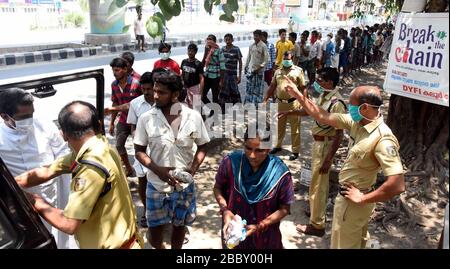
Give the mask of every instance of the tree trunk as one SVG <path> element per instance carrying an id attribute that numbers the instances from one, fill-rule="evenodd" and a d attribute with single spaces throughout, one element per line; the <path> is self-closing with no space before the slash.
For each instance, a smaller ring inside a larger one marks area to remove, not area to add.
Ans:
<path id="1" fill-rule="evenodd" d="M 390 98 L 388 118 L 387 122 L 398 139 L 401 147 L 400 153 L 407 166 L 413 171 L 424 171 L 431 177 L 436 177 L 441 178 L 448 177 L 448 171 L 449 163 L 445 156 L 449 148 L 449 108 L 404 97 L 393 95 Z M 430 0 L 427 5 L 426 12 L 443 12 L 448 9 L 448 1 L 442 0 Z"/>

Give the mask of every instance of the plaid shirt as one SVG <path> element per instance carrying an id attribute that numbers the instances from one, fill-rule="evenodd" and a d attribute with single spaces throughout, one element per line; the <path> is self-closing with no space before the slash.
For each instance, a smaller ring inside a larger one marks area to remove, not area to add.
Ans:
<path id="1" fill-rule="evenodd" d="M 220 72 L 221 70 L 225 71 L 226 70 L 225 63 L 225 58 L 223 53 L 221 49 L 216 49 L 213 53 L 209 64 L 206 68 L 205 73 L 205 77 L 207 77 L 213 79 L 220 77 Z"/>
<path id="2" fill-rule="evenodd" d="M 141 75 L 134 70 L 133 70 L 131 74 L 132 77 L 137 79 L 139 81 L 141 77 Z"/>
<path id="3" fill-rule="evenodd" d="M 266 44 L 268 48 L 269 55 L 269 59 L 267 64 L 266 67 L 265 71 L 270 70 L 272 69 L 274 64 L 276 60 L 276 50 L 273 44 L 268 42 Z"/>
<path id="4" fill-rule="evenodd" d="M 142 95 L 140 84 L 138 80 L 132 76 L 128 76 L 127 84 L 123 90 L 120 89 L 118 80 L 116 80 L 111 84 L 112 92 L 111 99 L 113 103 L 117 103 L 119 105 L 125 104 L 131 102 L 135 98 Z M 120 115 L 119 122 L 126 124 L 127 122 L 127 112 L 121 112 Z"/>

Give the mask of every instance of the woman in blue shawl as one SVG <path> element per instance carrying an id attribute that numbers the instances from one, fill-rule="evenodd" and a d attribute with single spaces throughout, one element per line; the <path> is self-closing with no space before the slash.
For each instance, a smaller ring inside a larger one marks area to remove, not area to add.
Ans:
<path id="1" fill-rule="evenodd" d="M 219 205 L 223 220 L 222 238 L 226 233 L 230 222 L 236 214 L 247 221 L 247 238 L 236 247 L 240 249 L 283 249 L 281 233 L 279 227 L 281 219 L 290 213 L 290 206 L 294 201 L 294 193 L 291 175 L 287 166 L 278 157 L 269 154 L 271 146 L 268 142 L 270 141 L 270 132 L 257 130 L 256 137 L 250 138 L 247 131 L 244 138 L 244 151 L 235 151 L 224 158 L 218 170 L 214 191 L 215 197 Z"/>

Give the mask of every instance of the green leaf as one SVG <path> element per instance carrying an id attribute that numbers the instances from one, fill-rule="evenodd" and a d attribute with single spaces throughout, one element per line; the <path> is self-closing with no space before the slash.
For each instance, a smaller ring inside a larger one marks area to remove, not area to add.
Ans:
<path id="1" fill-rule="evenodd" d="M 228 16 L 224 14 L 220 16 L 219 19 L 219 20 L 226 21 L 232 23 L 236 22 L 235 21 L 235 20 L 234 16 Z"/>
<path id="2" fill-rule="evenodd" d="M 174 3 L 170 7 L 172 11 L 172 15 L 175 16 L 179 16 L 181 12 L 181 5 L 180 0 L 171 0 L 171 5 L 173 1 Z"/>
<path id="3" fill-rule="evenodd" d="M 234 11 L 238 11 L 239 7 L 239 4 L 237 0 L 228 0 L 226 4 L 226 7 L 227 5 L 230 9 L 230 10 Z"/>
<path id="4" fill-rule="evenodd" d="M 165 27 L 166 23 L 166 19 L 162 13 L 160 12 L 158 12 L 153 15 L 156 16 L 160 18 L 162 22 L 162 23 Z"/>
<path id="5" fill-rule="evenodd" d="M 207 12 L 211 15 L 212 14 L 213 0 L 204 0 L 204 8 L 206 12 Z"/>
<path id="6" fill-rule="evenodd" d="M 146 25 L 146 29 L 149 35 L 153 38 L 158 37 L 156 36 L 161 36 L 163 32 L 163 26 L 162 22 L 160 18 L 154 15 L 147 20 Z"/>
<path id="7" fill-rule="evenodd" d="M 166 20 L 167 21 L 169 21 L 174 15 L 170 7 L 169 0 L 159 0 L 159 1 L 158 5 L 160 9 Z"/>
<path id="8" fill-rule="evenodd" d="M 128 32 L 131 25 L 125 25 L 122 30 L 122 33 L 127 33 Z"/>

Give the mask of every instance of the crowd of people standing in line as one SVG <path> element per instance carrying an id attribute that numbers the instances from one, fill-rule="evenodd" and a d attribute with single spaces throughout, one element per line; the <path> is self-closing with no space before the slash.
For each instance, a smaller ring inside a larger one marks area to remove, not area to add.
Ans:
<path id="1" fill-rule="evenodd" d="M 279 222 L 290 213 L 290 206 L 295 201 L 292 174 L 276 153 L 280 152 L 288 121 L 291 127 L 292 153 L 289 160 L 298 159 L 300 152 L 300 117 L 310 116 L 316 120 L 311 130 L 315 142 L 312 150 L 313 174 L 310 189 L 310 224 L 296 226 L 300 233 L 322 237 L 325 233 L 325 216 L 330 166 L 343 137 L 343 129 L 348 129 L 353 140 L 351 149 L 339 176 L 340 191 L 335 203 L 332 225 L 331 248 L 364 248 L 367 237 L 368 222 L 376 202 L 386 201 L 404 191 L 403 167 L 398 152 L 398 141 L 384 122 L 379 112 L 383 102 L 379 88 L 361 85 L 352 91 L 349 102 L 344 101 L 337 86 L 341 80 L 366 64 L 375 64 L 382 60 L 383 42 L 388 42 L 393 27 L 383 24 L 363 29 L 352 28 L 349 36 L 346 30 L 340 28 L 334 40 L 331 32 L 323 42 L 320 32 L 313 32 L 304 31 L 298 43 L 296 34 L 280 29 L 280 38 L 274 45 L 267 41 L 268 33 L 260 30 L 253 31 L 254 40 L 245 63 L 239 47 L 233 45 L 233 37 L 230 33 L 224 36 L 226 45 L 220 48 L 214 35 L 208 35 L 203 61 L 196 58 L 198 46 L 191 43 L 187 49 L 188 57 L 179 64 L 171 58 L 171 45 L 162 42 L 158 49 L 161 59 L 155 62 L 153 70 L 140 75 L 133 69 L 134 55 L 128 51 L 110 62 L 115 79 L 111 85 L 112 106 L 105 109 L 105 115 L 112 115 L 108 132 L 116 137 L 116 147 L 111 147 L 102 133 L 97 110 L 91 105 L 81 101 L 71 102 L 61 110 L 58 120 L 63 136 L 41 126 L 33 117 L 33 98 L 20 88 L 0 91 L 0 114 L 4 121 L 0 134 L 0 154 L 8 166 L 20 166 L 14 174 L 19 185 L 26 188 L 38 186 L 66 173 L 73 174 L 69 190 L 61 190 L 55 195 L 67 198 L 65 202 L 57 203 L 46 197 L 44 189 L 28 195 L 35 208 L 48 224 L 67 234 L 74 234 L 80 248 L 142 248 L 143 241 L 137 227 L 135 209 L 127 182 L 127 176 L 137 176 L 139 180 L 139 195 L 146 212 L 138 224 L 149 228 L 150 244 L 157 249 L 163 248 L 162 232 L 165 225 L 172 224 L 171 248 L 182 248 L 187 229 L 196 219 L 196 191 L 193 179 L 207 154 L 206 146 L 210 140 L 203 116 L 192 108 L 195 97 L 209 104 L 208 93 L 211 89 L 214 104 L 241 103 L 242 99 L 238 89 L 243 71 L 247 80 L 244 102 L 257 104 L 271 100 L 278 104 L 278 138 L 273 148 L 263 146 L 272 136 L 269 130 L 256 125 L 256 136 L 250 136 L 247 129 L 242 151 L 235 151 L 224 157 L 215 176 L 214 194 L 222 215 L 222 239 L 229 237 L 231 221 L 237 214 L 247 221 L 245 239 L 236 247 L 246 249 L 283 248 Z M 40 129 L 46 144 L 59 147 L 67 140 L 71 153 L 67 147 L 63 155 L 50 148 L 45 150 L 53 156 L 44 157 L 30 151 L 30 158 L 42 157 L 46 162 L 33 164 L 17 162 L 13 157 L 18 150 L 7 141 L 12 135 L 2 135 L 12 131 L 30 143 L 31 148 L 41 148 L 34 141 Z M 133 139 L 136 159 L 132 166 L 124 144 L 130 135 Z M 377 172 L 382 169 L 386 180 L 379 188 L 374 188 Z M 306 89 L 314 90 L 320 97 L 311 99 Z M 264 81 L 269 87 L 264 95 Z"/>

